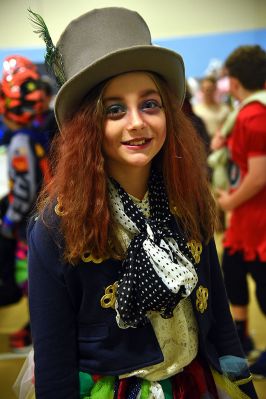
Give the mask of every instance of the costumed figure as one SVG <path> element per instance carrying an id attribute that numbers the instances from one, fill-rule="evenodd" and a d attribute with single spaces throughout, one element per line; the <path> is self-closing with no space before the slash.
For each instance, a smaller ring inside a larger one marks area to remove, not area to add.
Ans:
<path id="1" fill-rule="evenodd" d="M 36 67 L 31 61 L 24 57 L 17 55 L 12 55 L 5 58 L 3 65 L 2 87 L 1 94 L 1 107 L 3 111 L 3 120 L 7 128 L 6 138 L 9 187 L 8 196 L 2 200 L 1 230 L 1 240 L 6 242 L 13 242 L 9 260 L 10 265 L 15 262 L 15 266 L 9 269 L 11 274 L 15 273 L 15 281 L 22 289 L 23 294 L 27 294 L 27 251 L 26 228 L 29 216 L 34 206 L 44 178 L 48 182 L 49 172 L 46 154 L 47 144 L 46 134 L 33 127 L 33 122 L 36 116 L 42 110 L 43 94 L 40 83 L 40 77 Z M 11 338 L 11 346 L 15 349 L 20 349 L 22 336 L 25 332 L 20 333 Z M 5 244 L 1 248 L 5 253 Z M 18 340 L 18 348 L 15 341 Z M 15 259 L 14 256 L 14 246 L 15 248 Z"/>
<path id="2" fill-rule="evenodd" d="M 71 22 L 66 28 L 55 47 L 51 47 L 51 39 L 41 17 L 31 11 L 31 17 L 48 45 L 48 61 L 62 85 L 55 100 L 55 113 L 60 132 L 58 137 L 54 173 L 50 183 L 41 194 L 38 216 L 32 219 L 28 229 L 29 249 L 30 309 L 34 347 L 34 374 L 31 360 L 17 382 L 18 389 L 28 386 L 29 395 L 35 395 L 37 399 L 78 399 L 213 398 L 257 398 L 230 312 L 213 237 L 215 222 L 215 203 L 210 191 L 206 167 L 206 153 L 201 139 L 181 110 L 185 92 L 185 74 L 182 56 L 170 50 L 152 45 L 149 28 L 139 13 L 123 8 L 110 7 L 90 11 Z"/>

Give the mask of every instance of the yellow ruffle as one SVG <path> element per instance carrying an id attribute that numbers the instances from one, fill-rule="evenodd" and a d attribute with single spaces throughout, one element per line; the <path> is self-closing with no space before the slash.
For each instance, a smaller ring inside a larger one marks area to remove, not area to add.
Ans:
<path id="1" fill-rule="evenodd" d="M 239 385 L 246 383 L 247 383 L 252 379 L 251 375 L 248 379 L 242 380 L 240 380 L 233 382 L 226 377 L 226 376 L 219 374 L 216 370 L 212 369 L 211 368 L 212 373 L 218 392 L 221 397 L 226 397 L 221 395 L 223 394 L 223 395 L 227 394 L 228 395 L 228 399 L 250 399 L 250 397 L 246 395 L 243 391 L 240 390 Z"/>

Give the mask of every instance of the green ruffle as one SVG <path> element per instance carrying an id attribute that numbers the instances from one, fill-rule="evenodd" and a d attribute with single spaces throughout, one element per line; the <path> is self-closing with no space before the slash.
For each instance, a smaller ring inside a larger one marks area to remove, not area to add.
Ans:
<path id="1" fill-rule="evenodd" d="M 159 381 L 159 383 L 162 387 L 164 394 L 165 399 L 173 399 L 172 386 L 171 380 L 168 377 L 167 379 Z"/>
<path id="2" fill-rule="evenodd" d="M 83 399 L 102 399 L 104 398 L 109 399 L 113 399 L 114 395 L 114 389 L 115 377 L 111 377 L 107 376 L 98 380 L 93 386 L 89 394 L 87 392 L 87 396 L 80 397 Z"/>
<path id="3" fill-rule="evenodd" d="M 84 396 L 88 395 L 92 388 L 94 384 L 94 382 L 91 375 L 89 373 L 81 372 L 80 370 L 79 375 L 80 393 L 80 398 L 83 399 L 84 397 Z"/>
<path id="4" fill-rule="evenodd" d="M 151 385 L 149 381 L 145 380 L 142 380 L 141 383 L 141 392 L 140 399 L 148 399 L 150 394 L 150 385 Z"/>

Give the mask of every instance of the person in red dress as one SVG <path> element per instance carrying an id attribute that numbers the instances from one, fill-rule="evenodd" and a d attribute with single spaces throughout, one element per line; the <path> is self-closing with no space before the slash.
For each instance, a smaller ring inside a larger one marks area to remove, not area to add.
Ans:
<path id="1" fill-rule="evenodd" d="M 250 274 L 256 283 L 256 296 L 262 312 L 266 315 L 266 178 L 266 93 L 265 89 L 266 63 L 266 53 L 260 46 L 240 46 L 227 59 L 225 63 L 229 76 L 231 93 L 240 103 L 227 143 L 230 155 L 229 168 L 229 174 L 231 186 L 229 192 L 219 190 L 218 203 L 223 210 L 231 212 L 231 216 L 227 230 L 225 234 L 224 245 L 225 249 L 222 263 L 226 287 L 232 306 L 232 312 L 242 344 L 244 348 L 248 336 L 247 331 L 248 305 L 249 300 L 247 280 L 247 275 Z M 258 374 L 266 377 L 266 352 L 263 352 L 258 360 L 251 368 L 254 374 Z"/>

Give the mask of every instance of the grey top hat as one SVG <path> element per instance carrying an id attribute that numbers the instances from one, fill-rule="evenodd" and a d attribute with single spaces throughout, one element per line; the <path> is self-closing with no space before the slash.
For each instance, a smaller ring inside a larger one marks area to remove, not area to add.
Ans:
<path id="1" fill-rule="evenodd" d="M 73 115 L 88 92 L 99 83 L 116 75 L 132 71 L 148 71 L 157 73 L 165 79 L 176 95 L 181 107 L 185 92 L 185 80 L 183 59 L 180 55 L 168 49 L 152 45 L 149 28 L 141 16 L 136 12 L 124 8 L 110 7 L 93 10 L 84 14 L 70 23 L 62 34 L 56 46 L 61 54 L 66 81 L 58 92 L 55 103 L 55 114 L 59 127 Z"/>

